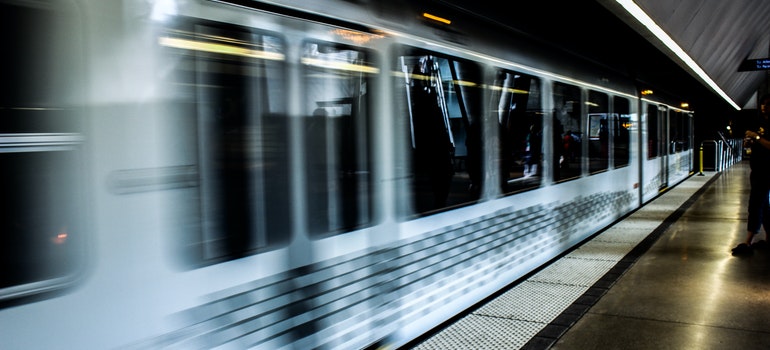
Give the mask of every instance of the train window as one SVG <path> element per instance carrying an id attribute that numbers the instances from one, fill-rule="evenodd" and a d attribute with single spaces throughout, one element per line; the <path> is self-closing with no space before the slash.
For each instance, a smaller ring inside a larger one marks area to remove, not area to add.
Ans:
<path id="1" fill-rule="evenodd" d="M 660 122 L 660 118 L 659 111 L 656 105 L 649 104 L 647 110 L 647 133 L 648 155 L 648 160 L 659 156 L 660 154 L 659 148 L 660 140 L 659 128 Z"/>
<path id="2" fill-rule="evenodd" d="M 669 143 L 670 141 L 670 152 L 673 153 L 680 152 L 684 150 L 686 141 L 688 135 L 683 133 L 686 132 L 684 112 L 676 110 L 672 110 L 670 114 Z"/>
<path id="3" fill-rule="evenodd" d="M 196 163 L 199 173 L 199 203 L 195 212 L 200 213 L 199 230 L 188 230 L 199 233 L 188 236 L 184 245 L 192 256 L 204 263 L 232 259 L 286 244 L 289 240 L 290 220 L 287 130 L 284 43 L 276 36 L 247 29 L 209 22 L 185 22 L 163 34 L 159 43 L 168 48 L 176 69 L 172 78 L 173 90 L 178 93 L 178 106 L 173 111 L 180 114 L 180 130 L 188 130 L 186 149 L 197 150 L 191 161 Z"/>
<path id="4" fill-rule="evenodd" d="M 629 164 L 630 155 L 629 151 L 630 139 L 630 131 L 632 124 L 630 109 L 630 103 L 628 99 L 616 96 L 613 101 L 612 127 L 613 141 L 613 159 L 615 168 L 626 166 Z"/>
<path id="5" fill-rule="evenodd" d="M 691 149 L 690 134 L 690 114 L 681 110 L 680 115 L 680 129 L 679 134 L 680 150 L 683 151 Z"/>
<path id="6" fill-rule="evenodd" d="M 0 3 L 0 40 L 4 44 L 3 56 L 5 61 L 0 67 L 0 184 L 0 294 L 0 301 L 46 292 L 68 285 L 78 275 L 85 263 L 85 193 L 82 183 L 82 145 L 84 141 L 79 122 L 83 109 L 77 107 L 82 96 L 80 76 L 81 66 L 78 27 L 69 9 L 61 9 L 56 5 L 30 8 L 17 4 Z"/>
<path id="7" fill-rule="evenodd" d="M 588 140 L 589 162 L 589 173 L 595 173 L 607 170 L 609 165 L 609 137 L 610 133 L 609 120 L 609 108 L 608 104 L 609 100 L 607 94 L 590 90 L 588 96 Z"/>
<path id="8" fill-rule="evenodd" d="M 576 178 L 582 174 L 582 144 L 583 136 L 581 115 L 582 117 L 581 90 L 575 86 L 556 82 L 553 87 L 554 112 L 553 116 L 554 140 L 553 154 L 554 172 L 554 181 L 558 181 Z"/>
<path id="9" fill-rule="evenodd" d="M 0 259 L 3 273 L 0 278 L 0 301 L 5 295 L 3 288 L 43 281 L 52 281 L 75 273 L 83 252 L 83 226 L 80 219 L 82 207 L 76 204 L 83 201 L 77 185 L 79 180 L 78 167 L 79 162 L 76 144 L 80 142 L 79 137 L 72 135 L 67 139 L 57 135 L 48 137 L 40 136 L 0 136 L 0 167 L 13 171 L 0 173 L 0 224 L 3 234 L 0 240 Z M 6 142 L 19 141 L 24 138 L 36 145 L 26 149 L 18 149 Z M 72 143 L 71 147 L 62 147 L 61 142 Z M 45 147 L 45 151 L 33 149 Z"/>
<path id="10" fill-rule="evenodd" d="M 379 71 L 372 62 L 372 54 L 365 50 L 336 44 L 309 42 L 303 45 L 303 115 L 305 150 L 305 169 L 307 189 L 306 199 L 310 232 L 314 235 L 346 232 L 372 223 L 372 195 L 370 141 L 370 98 L 374 92 L 371 80 Z"/>
<path id="11" fill-rule="evenodd" d="M 683 123 L 682 121 L 683 133 L 682 131 L 684 145 L 683 146 L 684 150 L 689 150 L 693 148 L 692 133 L 692 113 L 683 112 Z"/>
<path id="12" fill-rule="evenodd" d="M 404 175 L 410 179 L 409 193 L 411 206 L 403 215 L 424 214 L 474 202 L 479 198 L 482 178 L 481 169 L 481 69 L 477 63 L 414 48 L 404 48 L 404 52 L 397 57 L 396 65 L 401 70 L 396 83 L 398 102 L 397 107 L 404 123 L 404 144 L 409 151 L 410 162 Z"/>
<path id="13" fill-rule="evenodd" d="M 501 191 L 505 194 L 538 187 L 541 183 L 542 165 L 542 114 L 540 80 L 532 76 L 511 71 L 498 70 L 490 94 L 490 112 L 493 120 L 497 120 L 499 140 L 499 162 L 501 174 Z"/>

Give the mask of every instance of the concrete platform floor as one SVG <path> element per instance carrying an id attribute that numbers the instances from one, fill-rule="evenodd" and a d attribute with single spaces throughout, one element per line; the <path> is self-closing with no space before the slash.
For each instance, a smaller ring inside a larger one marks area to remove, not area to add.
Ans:
<path id="1" fill-rule="evenodd" d="M 588 311 L 558 339 L 551 349 L 563 350 L 580 349 L 770 349 L 770 250 L 756 250 L 751 256 L 737 257 L 731 255 L 731 249 L 745 239 L 746 211 L 749 193 L 749 164 L 745 160 L 724 171 L 683 214 L 680 218 L 667 229 L 644 255 L 640 257 Z"/>

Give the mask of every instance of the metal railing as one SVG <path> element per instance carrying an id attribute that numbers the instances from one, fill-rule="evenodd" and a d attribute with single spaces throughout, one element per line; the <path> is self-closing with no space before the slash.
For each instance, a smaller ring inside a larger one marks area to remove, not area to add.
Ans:
<path id="1" fill-rule="evenodd" d="M 711 171 L 721 171 L 726 169 L 736 163 L 741 161 L 743 152 L 742 147 L 742 140 L 738 139 L 722 139 L 718 140 L 705 140 L 701 142 L 700 149 L 700 170 L 701 174 L 704 170 Z"/>

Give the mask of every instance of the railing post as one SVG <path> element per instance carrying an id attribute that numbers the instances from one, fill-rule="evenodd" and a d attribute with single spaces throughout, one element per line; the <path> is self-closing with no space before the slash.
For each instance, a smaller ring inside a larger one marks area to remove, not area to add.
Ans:
<path id="1" fill-rule="evenodd" d="M 698 176 L 705 176 L 703 173 L 703 146 L 702 142 L 700 146 L 699 157 L 699 172 Z"/>

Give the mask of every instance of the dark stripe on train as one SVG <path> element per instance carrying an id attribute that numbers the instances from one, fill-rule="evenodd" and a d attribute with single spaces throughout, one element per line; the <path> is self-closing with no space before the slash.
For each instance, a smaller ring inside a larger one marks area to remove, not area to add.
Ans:
<path id="1" fill-rule="evenodd" d="M 318 14 L 284 7 L 253 0 L 210 0 L 212 1 L 247 8 L 249 9 L 263 11 L 295 18 L 332 25 L 362 32 L 374 34 L 375 30 L 363 25 L 334 18 Z"/>

